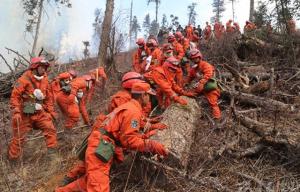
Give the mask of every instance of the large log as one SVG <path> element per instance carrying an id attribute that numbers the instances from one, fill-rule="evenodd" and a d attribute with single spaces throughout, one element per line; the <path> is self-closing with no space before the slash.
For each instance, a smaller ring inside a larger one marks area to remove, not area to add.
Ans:
<path id="1" fill-rule="evenodd" d="M 194 132 L 195 130 L 197 121 L 201 115 L 200 107 L 198 105 L 195 99 L 185 97 L 186 100 L 188 100 L 188 106 L 181 106 L 177 104 L 173 104 L 168 108 L 166 110 L 163 114 L 163 118 L 164 118 L 162 122 L 168 125 L 169 127 L 168 129 L 161 131 L 152 139 L 154 139 L 164 144 L 167 149 L 171 152 L 171 156 L 175 156 L 180 166 L 186 167 L 188 162 L 190 151 L 191 145 L 193 141 Z"/>
<path id="2" fill-rule="evenodd" d="M 235 91 L 224 91 L 224 95 L 225 94 L 232 96 L 233 96 L 238 100 L 245 103 L 248 103 L 256 105 L 260 107 L 275 111 L 291 111 L 292 108 L 291 105 L 286 104 L 282 102 L 268 98 L 256 96 L 254 95 L 243 93 Z"/>

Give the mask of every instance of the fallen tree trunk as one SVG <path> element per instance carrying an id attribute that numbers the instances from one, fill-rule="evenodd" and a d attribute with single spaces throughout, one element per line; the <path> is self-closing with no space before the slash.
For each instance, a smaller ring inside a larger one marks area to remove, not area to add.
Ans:
<path id="1" fill-rule="evenodd" d="M 235 113 L 235 117 L 241 122 L 241 124 L 255 133 L 259 136 L 262 137 L 269 135 L 270 135 L 272 130 L 269 128 L 272 127 L 268 124 L 259 122 L 248 117 L 242 115 L 238 113 Z"/>
<path id="2" fill-rule="evenodd" d="M 223 93 L 234 97 L 241 102 L 246 103 L 252 104 L 269 110 L 278 111 L 287 111 L 285 112 L 291 111 L 291 106 L 282 102 L 268 98 L 262 97 L 257 96 L 249 94 L 239 92 L 230 90 L 231 91 L 225 90 Z"/>
<path id="3" fill-rule="evenodd" d="M 195 99 L 188 98 L 184 98 L 188 101 L 188 106 L 179 106 L 178 104 L 174 104 L 167 108 L 163 115 L 163 123 L 168 124 L 169 128 L 159 132 L 159 133 L 152 138 L 162 143 L 176 158 L 172 160 L 178 159 L 179 160 L 178 164 L 186 168 L 188 161 L 190 153 L 190 148 L 193 141 L 194 132 L 196 128 L 195 124 L 201 115 L 201 111 Z"/>

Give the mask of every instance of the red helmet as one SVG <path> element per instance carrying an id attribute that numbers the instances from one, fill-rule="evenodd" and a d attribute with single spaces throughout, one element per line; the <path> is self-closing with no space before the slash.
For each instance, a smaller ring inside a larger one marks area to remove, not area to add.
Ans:
<path id="1" fill-rule="evenodd" d="M 147 42 L 147 46 L 150 47 L 157 47 L 158 45 L 156 41 L 157 40 L 151 39 L 150 38 Z"/>
<path id="2" fill-rule="evenodd" d="M 178 31 L 175 33 L 175 37 L 179 39 L 180 39 L 184 38 L 181 32 L 179 31 Z"/>
<path id="3" fill-rule="evenodd" d="M 172 34 L 171 33 L 168 37 L 168 42 L 169 42 L 171 43 L 175 41 L 175 36 Z"/>
<path id="4" fill-rule="evenodd" d="M 144 80 L 142 80 L 142 75 L 136 72 L 127 72 L 122 78 L 122 87 L 126 89 L 131 89 L 133 84 L 139 82 L 144 82 Z"/>
<path id="5" fill-rule="evenodd" d="M 30 69 L 35 69 L 39 66 L 41 66 L 39 65 L 43 66 L 49 67 L 50 64 L 48 60 L 47 60 L 43 57 L 33 57 L 32 59 L 31 57 L 31 62 Z"/>
<path id="6" fill-rule="evenodd" d="M 92 76 L 90 75 L 83 75 L 82 78 L 87 81 L 88 81 L 92 80 Z"/>
<path id="7" fill-rule="evenodd" d="M 203 58 L 202 53 L 197 49 L 192 49 L 189 53 L 189 58 L 192 59 L 200 57 L 198 58 L 202 59 Z"/>
<path id="8" fill-rule="evenodd" d="M 78 74 L 77 71 L 76 71 L 72 69 L 71 69 L 67 72 L 74 78 L 76 78 Z"/>
<path id="9" fill-rule="evenodd" d="M 66 72 L 59 74 L 58 77 L 59 80 L 69 79 L 70 77 L 70 73 Z"/>
<path id="10" fill-rule="evenodd" d="M 144 38 L 138 38 L 136 42 L 136 44 L 140 46 L 145 44 Z"/>

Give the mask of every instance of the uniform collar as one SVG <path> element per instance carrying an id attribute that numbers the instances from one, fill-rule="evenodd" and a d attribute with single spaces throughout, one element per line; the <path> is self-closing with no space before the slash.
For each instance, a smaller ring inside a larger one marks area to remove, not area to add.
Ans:
<path id="1" fill-rule="evenodd" d="M 129 102 L 131 102 L 141 111 L 142 111 L 142 107 L 140 103 L 136 100 L 135 99 L 131 99 L 131 101 Z"/>

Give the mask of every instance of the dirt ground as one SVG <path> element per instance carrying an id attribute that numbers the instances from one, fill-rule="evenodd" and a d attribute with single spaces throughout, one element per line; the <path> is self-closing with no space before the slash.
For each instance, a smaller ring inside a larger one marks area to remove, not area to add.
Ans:
<path id="1" fill-rule="evenodd" d="M 202 110 L 198 120 L 195 124 L 196 130 L 193 136 L 193 143 L 190 152 L 187 169 L 184 173 L 176 167 L 164 167 L 166 162 L 162 159 L 157 165 L 144 160 L 145 155 L 131 153 L 127 154 L 125 162 L 112 168 L 111 177 L 111 191 L 123 191 L 131 192 L 150 191 L 156 192 L 165 191 L 183 192 L 216 191 L 272 191 L 277 192 L 300 191 L 300 167 L 299 160 L 300 122 L 291 111 L 281 111 L 271 110 L 272 106 L 259 106 L 243 102 L 237 99 L 239 95 L 233 97 L 228 95 L 224 91 L 219 101 L 223 116 L 226 120 L 222 129 L 215 129 L 211 116 L 210 108 L 203 95 L 197 98 L 198 103 Z M 59 164 L 50 164 L 46 158 L 46 150 L 43 139 L 31 141 L 26 144 L 22 161 L 15 163 L 9 162 L 6 157 L 6 149 L 10 136 L 10 116 L 7 100 L 2 99 L 0 107 L 1 128 L 0 133 L 1 150 L 0 191 L 7 192 L 14 191 L 53 191 L 59 184 L 65 173 L 76 161 L 74 151 L 88 131 L 88 128 L 79 128 L 74 132 L 72 141 L 67 140 L 63 133 L 59 135 L 59 152 L 61 160 Z M 267 100 L 271 98 L 295 106 L 297 111 L 299 107 L 299 77 L 295 77 L 292 81 L 286 82 L 289 78 L 297 73 L 299 66 L 280 65 L 279 59 L 272 63 L 268 62 L 275 59 L 269 55 L 260 56 L 258 52 L 251 53 L 242 62 L 253 63 L 264 66 L 268 73 L 273 66 L 278 80 L 274 86 L 274 93 L 270 95 L 266 92 L 255 94 Z M 118 90 L 121 73 L 129 70 L 131 53 L 119 56 L 117 60 L 119 75 L 109 76 L 110 80 L 107 85 L 105 92 L 96 94 L 91 105 L 92 117 L 96 116 L 99 112 L 104 112 L 110 96 Z M 217 76 L 228 88 L 231 82 L 221 75 L 229 72 L 222 67 L 225 62 L 239 69 L 243 68 L 224 59 L 220 55 L 226 55 L 226 58 L 230 58 L 231 50 L 222 43 L 221 48 L 212 46 L 203 49 L 205 58 L 216 66 Z M 270 135 L 261 136 L 250 128 L 244 125 L 241 119 L 234 115 L 233 110 L 241 112 L 250 119 L 263 123 L 271 129 Z M 83 74 L 97 65 L 93 64 L 87 65 L 78 64 L 75 68 Z M 32 138 L 39 135 L 39 130 L 34 130 L 27 138 Z M 283 89 L 282 80 L 290 87 L 296 84 L 294 89 Z M 57 122 L 58 131 L 61 131 L 61 122 Z"/>

